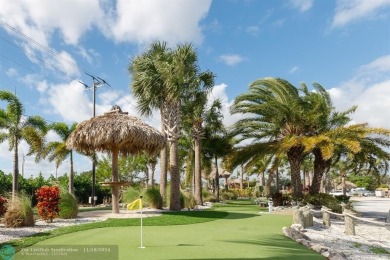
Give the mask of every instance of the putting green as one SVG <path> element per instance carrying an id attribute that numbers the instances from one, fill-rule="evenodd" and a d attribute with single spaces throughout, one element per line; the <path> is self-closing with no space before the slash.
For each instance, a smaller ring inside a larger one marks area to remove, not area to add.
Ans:
<path id="1" fill-rule="evenodd" d="M 264 258 L 273 259 L 324 259 L 322 256 L 285 237 L 281 233 L 281 227 L 291 225 L 291 216 L 273 215 L 259 215 L 252 211 L 239 211 L 238 207 L 225 218 L 204 223 L 186 225 L 166 226 L 143 226 L 143 249 L 139 248 L 140 244 L 140 227 L 114 227 L 94 229 L 63 235 L 43 241 L 26 250 L 42 247 L 59 245 L 69 247 L 80 245 L 88 245 L 92 248 L 101 246 L 112 245 L 118 246 L 118 258 L 113 254 L 109 255 L 100 254 L 88 255 L 90 247 L 79 256 L 72 256 L 71 259 L 189 259 L 260 259 Z M 44 259 L 69 259 L 62 256 L 53 256 L 49 254 Z M 23 252 L 18 253 L 14 259 L 27 259 Z"/>

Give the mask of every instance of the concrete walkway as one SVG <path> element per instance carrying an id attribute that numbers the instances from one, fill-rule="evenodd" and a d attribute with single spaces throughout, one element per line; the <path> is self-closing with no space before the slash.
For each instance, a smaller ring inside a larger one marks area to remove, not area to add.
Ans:
<path id="1" fill-rule="evenodd" d="M 381 221 L 385 221 L 390 209 L 390 198 L 365 197 L 353 197 L 349 200 L 353 202 L 354 203 L 352 203 L 355 210 L 360 213 L 362 217 L 371 218 L 377 219 L 377 220 Z"/>

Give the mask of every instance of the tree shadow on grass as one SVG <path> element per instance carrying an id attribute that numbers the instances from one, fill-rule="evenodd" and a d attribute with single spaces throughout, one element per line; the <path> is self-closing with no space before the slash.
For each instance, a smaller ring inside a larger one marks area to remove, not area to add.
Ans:
<path id="1" fill-rule="evenodd" d="M 229 214 L 228 212 L 220 211 L 182 211 L 178 212 L 164 212 L 163 215 L 176 216 L 182 216 L 198 218 L 216 219 L 220 219 L 225 217 Z"/>
<path id="2" fill-rule="evenodd" d="M 263 257 L 259 256 L 259 258 L 282 259 L 286 258 L 293 259 L 325 259 L 324 257 L 314 251 L 310 250 L 294 241 L 287 238 L 281 235 L 270 235 L 265 238 L 253 239 L 228 240 L 221 240 L 227 243 L 232 243 L 243 244 L 259 246 L 263 247 L 267 252 L 272 252 L 275 256 L 273 257 Z M 247 258 L 239 257 L 242 259 L 250 259 L 252 258 Z"/>
<path id="3" fill-rule="evenodd" d="M 231 220 L 238 219 L 245 219 L 260 216 L 253 213 L 234 212 L 228 212 L 229 214 L 223 219 L 233 219 Z"/>

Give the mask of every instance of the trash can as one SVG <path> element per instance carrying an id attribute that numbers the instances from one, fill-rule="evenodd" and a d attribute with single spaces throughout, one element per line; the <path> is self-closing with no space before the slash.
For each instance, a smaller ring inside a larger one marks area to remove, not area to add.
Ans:
<path id="1" fill-rule="evenodd" d="M 268 203 L 269 209 L 269 213 L 272 213 L 273 209 L 273 201 L 269 201 Z"/>

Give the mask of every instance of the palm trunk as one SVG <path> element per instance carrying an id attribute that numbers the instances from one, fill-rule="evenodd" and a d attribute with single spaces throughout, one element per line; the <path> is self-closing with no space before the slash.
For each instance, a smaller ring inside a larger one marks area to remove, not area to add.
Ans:
<path id="1" fill-rule="evenodd" d="M 118 148 L 114 148 L 112 151 L 112 180 L 113 182 L 117 182 L 118 180 L 118 157 L 119 153 Z M 112 186 L 112 213 L 117 214 L 119 213 L 119 187 L 117 186 Z"/>
<path id="2" fill-rule="evenodd" d="M 73 194 L 74 196 L 74 180 L 73 163 L 73 153 L 74 152 L 70 151 L 70 167 L 69 182 L 68 187 L 69 193 Z"/>
<path id="3" fill-rule="evenodd" d="M 202 191 L 201 172 L 201 145 L 200 138 L 199 136 L 195 136 L 194 141 L 195 162 L 195 172 L 194 176 L 195 180 L 195 190 L 194 195 L 196 202 L 199 206 L 203 204 L 202 195 Z"/>
<path id="4" fill-rule="evenodd" d="M 302 197 L 302 186 L 300 172 L 301 168 L 301 164 L 304 157 L 303 154 L 304 148 L 300 146 L 297 146 L 290 148 L 287 153 L 288 160 L 290 165 L 291 175 L 291 183 L 293 188 L 293 192 L 294 196 L 298 197 Z"/>
<path id="5" fill-rule="evenodd" d="M 259 180 L 259 186 L 262 186 L 260 187 L 264 186 L 265 182 L 265 172 L 264 171 L 260 173 Z"/>
<path id="6" fill-rule="evenodd" d="M 276 170 L 275 183 L 276 188 L 276 192 L 279 193 L 279 189 L 280 191 L 279 186 L 279 171 L 277 166 Z"/>
<path id="7" fill-rule="evenodd" d="M 13 161 L 13 166 L 14 170 L 13 175 L 12 192 L 12 198 L 14 198 L 18 193 L 18 180 L 19 174 L 18 157 L 18 145 L 19 143 L 17 139 L 15 142 L 14 156 Z"/>
<path id="8" fill-rule="evenodd" d="M 149 187 L 150 183 L 149 185 L 150 175 L 150 171 L 148 163 L 146 166 L 146 171 L 145 175 L 146 181 L 145 179 L 146 185 L 147 190 L 150 186 Z"/>
<path id="9" fill-rule="evenodd" d="M 173 139 L 171 142 L 170 147 L 170 171 L 171 177 L 170 204 L 170 210 L 180 211 L 181 209 L 180 196 L 180 174 L 178 164 L 179 164 L 178 151 L 178 143 L 177 139 Z"/>
<path id="10" fill-rule="evenodd" d="M 171 183 L 170 192 L 170 210 L 180 211 L 181 207 L 180 194 L 181 196 L 180 187 L 180 177 L 179 164 L 178 145 L 180 122 L 180 102 L 174 102 L 168 105 L 170 115 L 168 121 L 168 135 L 170 142 L 170 174 L 171 178 L 170 179 Z"/>
<path id="11" fill-rule="evenodd" d="M 219 158 L 215 157 L 215 166 L 216 170 L 215 175 L 215 196 L 217 200 L 218 202 L 219 200 L 219 180 L 218 163 L 218 159 Z"/>
<path id="12" fill-rule="evenodd" d="M 342 192 L 345 197 L 346 195 L 346 181 L 345 183 L 346 179 L 346 175 L 345 170 L 342 170 L 341 172 L 342 188 Z"/>
<path id="13" fill-rule="evenodd" d="M 314 173 L 312 183 L 310 189 L 310 194 L 313 195 L 318 194 L 320 191 L 322 179 L 325 172 L 330 163 L 330 160 L 324 160 L 320 149 L 314 149 L 313 153 L 315 157 L 314 162 Z"/>
<path id="14" fill-rule="evenodd" d="M 271 170 L 270 169 L 269 174 L 266 184 L 266 185 L 264 189 L 264 196 L 266 197 L 270 197 L 271 195 L 271 187 L 274 176 L 274 172 L 275 171 Z"/>
<path id="15" fill-rule="evenodd" d="M 156 163 L 152 163 L 151 166 L 151 185 L 153 189 L 155 184 L 154 175 L 155 171 Z"/>
<path id="16" fill-rule="evenodd" d="M 162 198 L 163 202 L 163 205 L 167 205 L 166 191 L 167 183 L 167 176 L 168 156 L 168 148 L 166 144 L 165 147 L 161 150 L 160 155 L 160 194 Z M 166 135 L 165 130 L 166 128 L 164 122 L 164 118 L 163 113 L 161 113 L 162 127 L 162 133 L 165 137 Z"/>
<path id="17" fill-rule="evenodd" d="M 241 174 L 240 178 L 241 176 L 240 183 L 240 188 L 242 191 L 243 187 L 243 182 L 244 168 L 242 164 L 241 165 L 241 171 L 240 176 Z"/>

